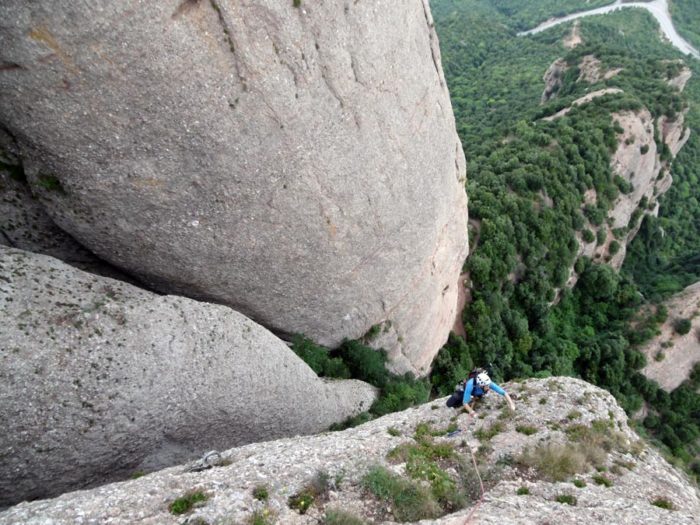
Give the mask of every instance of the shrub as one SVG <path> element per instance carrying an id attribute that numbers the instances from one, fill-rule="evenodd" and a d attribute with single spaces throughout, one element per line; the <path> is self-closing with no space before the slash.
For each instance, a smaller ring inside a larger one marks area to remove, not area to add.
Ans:
<path id="1" fill-rule="evenodd" d="M 669 500 L 665 498 L 660 497 L 652 501 L 652 505 L 668 510 L 675 510 L 673 503 Z"/>
<path id="2" fill-rule="evenodd" d="M 529 488 L 524 486 L 519 488 L 518 488 L 516 492 L 517 495 L 529 495 L 530 493 Z"/>
<path id="3" fill-rule="evenodd" d="M 580 418 L 582 414 L 581 413 L 581 412 L 577 410 L 573 410 L 569 412 L 566 417 L 570 420 L 574 420 Z"/>
<path id="4" fill-rule="evenodd" d="M 539 404 L 541 405 L 545 405 L 547 402 L 547 398 L 543 397 L 541 399 L 540 397 Z"/>
<path id="5" fill-rule="evenodd" d="M 257 485 L 253 490 L 252 494 L 254 498 L 260 501 L 267 501 L 269 497 L 268 487 L 264 485 Z"/>
<path id="6" fill-rule="evenodd" d="M 595 236 L 593 232 L 589 229 L 585 229 L 582 233 L 582 238 L 584 242 L 589 243 L 593 242 L 595 240 Z"/>
<path id="7" fill-rule="evenodd" d="M 609 250 L 609 255 L 614 255 L 618 253 L 620 249 L 620 244 L 617 240 L 613 240 L 609 245 L 608 251 Z"/>
<path id="8" fill-rule="evenodd" d="M 191 510 L 196 503 L 202 502 L 207 500 L 207 495 L 200 491 L 195 491 L 186 494 L 178 498 L 171 502 L 168 508 L 171 513 L 177 515 L 183 514 Z"/>
<path id="9" fill-rule="evenodd" d="M 326 498 L 328 492 L 330 488 L 330 477 L 326 471 L 318 471 L 309 483 L 299 492 L 293 495 L 288 498 L 288 506 L 301 514 L 305 514 L 311 505 L 316 501 Z"/>
<path id="10" fill-rule="evenodd" d="M 298 511 L 301 514 L 305 514 L 311 505 L 314 503 L 315 499 L 312 493 L 308 491 L 305 490 L 293 495 L 288 498 L 288 506 L 293 509 Z"/>
<path id="11" fill-rule="evenodd" d="M 504 425 L 499 421 L 495 421 L 490 427 L 486 428 L 480 428 L 474 432 L 474 436 L 478 439 L 483 442 L 488 441 L 496 435 L 504 430 Z"/>
<path id="12" fill-rule="evenodd" d="M 301 335 L 295 335 L 293 339 L 292 350 L 318 375 L 324 377 L 330 377 L 346 379 L 350 377 L 350 371 L 341 358 L 335 357 L 331 357 L 329 350 L 321 346 L 317 345 L 309 339 Z"/>
<path id="13" fill-rule="evenodd" d="M 577 478 L 572 481 L 572 483 L 578 488 L 583 488 L 587 486 L 586 482 L 583 479 Z"/>
<path id="14" fill-rule="evenodd" d="M 558 503 L 571 505 L 574 506 L 577 504 L 577 498 L 571 495 L 565 494 L 556 497 L 556 500 Z"/>
<path id="15" fill-rule="evenodd" d="M 248 525 L 273 525 L 275 516 L 271 512 L 269 509 L 265 508 L 265 509 L 256 511 L 251 515 L 247 521 Z"/>
<path id="16" fill-rule="evenodd" d="M 595 474 L 592 479 L 595 483 L 599 485 L 602 485 L 606 487 L 611 487 L 613 484 L 613 482 L 603 474 Z"/>
<path id="17" fill-rule="evenodd" d="M 534 426 L 524 425 L 517 425 L 515 428 L 517 432 L 524 434 L 528 436 L 533 434 L 537 432 L 537 430 Z"/>
<path id="18" fill-rule="evenodd" d="M 606 233 L 605 229 L 601 228 L 596 233 L 596 243 L 598 246 L 603 244 L 605 242 L 607 234 Z"/>
<path id="19" fill-rule="evenodd" d="M 376 350 L 362 344 L 358 341 L 354 341 L 345 340 L 337 352 L 351 372 L 352 377 L 369 383 L 377 387 L 382 388 L 386 385 L 390 375 L 385 366 L 387 359 L 385 350 Z"/>
<path id="20" fill-rule="evenodd" d="M 515 460 L 521 464 L 536 469 L 541 476 L 552 481 L 563 481 L 575 474 L 577 474 L 585 471 L 587 467 L 587 462 L 585 454 L 579 450 L 578 446 L 569 446 L 553 443 L 548 443 L 540 445 L 533 449 L 527 449 Z"/>
<path id="21" fill-rule="evenodd" d="M 401 435 L 401 431 L 397 429 L 394 427 L 389 427 L 387 430 L 388 434 L 394 437 L 397 437 Z"/>
<path id="22" fill-rule="evenodd" d="M 365 525 L 365 521 L 358 517 L 350 513 L 340 509 L 327 509 L 323 518 L 322 525 Z"/>
<path id="23" fill-rule="evenodd" d="M 691 328 L 691 321 L 688 319 L 678 319 L 674 322 L 673 327 L 675 332 L 680 335 L 684 335 L 689 333 Z"/>
<path id="24" fill-rule="evenodd" d="M 647 144 L 645 144 L 640 147 L 640 152 L 643 156 L 644 155 L 649 151 L 649 145 Z"/>
<path id="25" fill-rule="evenodd" d="M 418 521 L 422 519 L 433 519 L 439 517 L 442 513 L 441 509 L 428 489 L 416 483 L 401 478 L 393 474 L 383 467 L 375 466 L 362 478 L 362 485 L 377 498 L 391 503 L 394 516 L 400 522 Z"/>
<path id="26" fill-rule="evenodd" d="M 430 392 L 430 385 L 427 380 L 417 380 L 410 374 L 406 374 L 401 378 L 392 378 L 387 381 L 381 391 L 380 396 L 372 406 L 370 410 L 373 415 L 379 416 L 398 411 L 405 410 L 411 406 L 424 403 L 428 401 Z"/>

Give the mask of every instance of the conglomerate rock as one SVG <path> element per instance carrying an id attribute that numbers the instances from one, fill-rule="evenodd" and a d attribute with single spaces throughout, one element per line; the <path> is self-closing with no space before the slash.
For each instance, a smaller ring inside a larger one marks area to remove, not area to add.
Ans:
<path id="1" fill-rule="evenodd" d="M 18 145 L 30 183 L 54 222 L 103 259 L 132 274 L 155 289 L 227 304 L 280 334 L 303 333 L 322 344 L 335 346 L 345 338 L 358 338 L 380 322 L 384 330 L 374 344 L 386 347 L 396 370 L 424 372 L 445 340 L 455 317 L 458 278 L 467 250 L 467 207 L 464 157 L 456 130 L 428 0 L 380 0 L 369 2 L 324 2 L 197 0 L 32 3 L 10 0 L 0 4 L 0 122 Z"/>
<path id="2" fill-rule="evenodd" d="M 225 306 L 206 304 L 180 297 L 157 295 L 116 280 L 82 272 L 53 258 L 0 246 L 0 418 L 3 428 L 0 438 L 0 506 L 27 498 L 44 497 L 91 484 L 181 462 L 210 450 L 292 435 L 314 433 L 369 408 L 376 396 L 374 388 L 360 381 L 327 382 L 318 378 L 283 342 L 251 320 Z"/>
<path id="3" fill-rule="evenodd" d="M 83 523 L 156 524 L 206 523 L 212 525 L 251 523 L 255 511 L 260 519 L 268 513 L 271 522 L 287 525 L 315 525 L 321 522 L 326 509 L 343 509 L 371 523 L 395 524 L 394 503 L 373 498 L 360 481 L 372 466 L 381 465 L 405 479 L 409 477 L 405 455 L 388 452 L 425 441 L 425 429 L 433 430 L 435 443 L 453 446 L 473 495 L 464 508 L 434 520 L 419 521 L 425 525 L 462 525 L 472 523 L 528 525 L 546 523 L 554 525 L 588 525 L 592 523 L 694 525 L 700 512 L 700 496 L 684 474 L 674 469 L 658 452 L 646 446 L 628 426 L 625 414 L 609 393 L 580 380 L 569 378 L 551 378 L 504 385 L 509 392 L 518 396 L 515 414 L 509 414 L 501 398 L 490 393 L 476 409 L 479 416 L 468 422 L 464 413 L 456 421 L 464 430 L 453 438 L 445 435 L 456 412 L 444 405 L 445 399 L 386 416 L 347 431 L 252 444 L 220 453 L 226 465 L 195 473 L 178 466 L 134 480 L 88 491 L 74 492 L 52 500 L 23 503 L 0 514 L 0 524 L 23 523 L 76 523 L 79 516 Z M 597 450 L 597 465 L 589 464 L 579 473 L 555 482 L 542 477 L 540 471 L 520 465 L 521 453 L 556 444 L 566 447 L 599 447 L 600 440 L 579 441 L 592 426 L 609 438 L 609 449 Z M 330 489 L 324 498 L 317 498 L 304 515 L 289 507 L 289 497 L 302 491 L 315 480 L 324 479 Z M 170 514 L 167 506 L 177 498 L 194 491 L 203 492 L 209 499 L 195 507 L 185 518 Z M 469 449 L 473 449 L 486 489 L 482 500 Z M 266 488 L 269 498 L 255 499 L 254 488 Z M 416 493 L 406 493 L 403 499 L 408 502 Z M 416 438 L 419 424 L 424 437 Z M 669 510 L 656 506 L 664 504 L 674 509 Z"/>

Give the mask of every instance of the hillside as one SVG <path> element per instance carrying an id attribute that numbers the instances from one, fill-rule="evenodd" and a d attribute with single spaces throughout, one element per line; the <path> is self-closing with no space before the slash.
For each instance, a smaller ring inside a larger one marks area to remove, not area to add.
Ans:
<path id="1" fill-rule="evenodd" d="M 447 438 L 446 431 L 467 423 L 466 416 L 444 406 L 444 399 L 395 413 L 346 431 L 253 444 L 220 453 L 219 466 L 193 473 L 185 465 L 90 491 L 70 493 L 52 500 L 23 503 L 1 514 L 0 523 L 96 523 L 193 524 L 264 523 L 299 524 L 335 523 L 326 516 L 340 509 L 359 518 L 355 523 L 391 523 L 433 518 L 421 523 L 460 524 L 469 521 L 491 524 L 532 524 L 544 518 L 551 524 L 587 524 L 592 522 L 693 524 L 700 510 L 700 495 L 684 475 L 674 469 L 654 450 L 646 446 L 629 427 L 624 412 L 607 392 L 572 378 L 552 378 L 505 385 L 509 392 L 518 396 L 515 413 L 510 413 L 500 397 L 490 394 L 478 408 L 478 415 L 461 434 Z M 188 493 L 203 493 L 207 499 L 179 517 L 167 510 L 174 500 Z M 315 497 L 303 514 L 292 508 L 294 497 L 305 492 Z M 474 454 L 485 489 L 483 499 L 470 452 Z"/>

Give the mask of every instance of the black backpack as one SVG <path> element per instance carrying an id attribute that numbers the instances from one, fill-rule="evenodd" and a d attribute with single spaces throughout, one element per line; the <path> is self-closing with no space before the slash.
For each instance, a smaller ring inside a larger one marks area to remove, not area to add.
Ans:
<path id="1" fill-rule="evenodd" d="M 467 378 L 457 384 L 454 392 L 451 396 L 446 403 L 448 407 L 455 408 L 461 407 L 465 389 L 467 382 L 471 379 L 475 379 L 481 373 L 486 371 L 482 368 L 475 368 L 468 374 Z"/>

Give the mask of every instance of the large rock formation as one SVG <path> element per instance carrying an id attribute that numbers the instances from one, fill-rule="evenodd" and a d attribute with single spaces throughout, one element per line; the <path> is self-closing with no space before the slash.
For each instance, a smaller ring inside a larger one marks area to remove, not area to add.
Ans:
<path id="1" fill-rule="evenodd" d="M 662 324 L 657 335 L 649 341 L 640 349 L 647 357 L 647 365 L 641 370 L 648 378 L 656 381 L 661 388 L 672 391 L 687 379 L 696 364 L 700 362 L 700 282 L 689 286 L 675 296 L 664 302 L 668 312 L 667 320 Z M 674 326 L 683 319 L 690 321 L 691 325 L 690 330 L 685 334 L 678 334 Z"/>
<path id="2" fill-rule="evenodd" d="M 424 372 L 446 337 L 455 317 L 458 276 L 467 251 L 465 164 L 440 63 L 440 55 L 427 0 L 322 3 L 263 0 L 250 3 L 225 0 L 181 0 L 80 3 L 64 0 L 46 5 L 13 0 L 0 4 L 0 123 L 15 140 L 31 184 L 53 221 L 96 254 L 160 290 L 227 304 L 281 334 L 301 332 L 326 345 L 361 336 L 379 322 L 384 327 L 375 344 L 387 347 L 396 369 Z"/>
<path id="3" fill-rule="evenodd" d="M 255 511 L 259 518 L 274 516 L 269 522 L 291 525 L 320 523 L 326 509 L 343 509 L 372 523 L 396 523 L 399 506 L 390 501 L 374 499 L 360 481 L 374 464 L 385 466 L 404 481 L 456 479 L 467 506 L 424 524 L 462 525 L 466 523 L 588 525 L 592 523 L 692 525 L 700 514 L 700 496 L 684 474 L 674 469 L 659 453 L 647 447 L 628 426 L 625 414 L 609 393 L 574 378 L 554 378 L 507 385 L 508 390 L 521 396 L 514 415 L 498 408 L 503 398 L 487 396 L 478 409 L 481 417 L 468 420 L 461 414 L 457 423 L 467 429 L 453 438 L 444 436 L 456 412 L 444 406 L 444 399 L 387 416 L 343 432 L 253 444 L 221 453 L 228 465 L 193 474 L 182 467 L 172 468 L 138 479 L 87 491 L 66 494 L 54 500 L 23 503 L 0 514 L 0 524 L 39 523 L 109 523 L 113 524 L 250 523 Z M 197 491 L 209 497 L 183 517 L 170 514 L 167 506 L 178 497 Z M 289 507 L 289 497 L 311 488 L 321 492 L 303 516 Z M 431 508 L 418 502 L 418 490 L 404 491 L 403 504 L 411 504 L 414 516 Z M 472 449 L 487 491 L 480 502 L 481 491 L 472 467 Z M 440 451 L 440 461 L 420 463 L 421 451 Z M 254 487 L 266 488 L 268 500 L 254 498 Z M 442 481 L 443 494 L 449 496 L 449 483 Z"/>
<path id="4" fill-rule="evenodd" d="M 122 282 L 82 272 L 51 257 L 0 247 L 0 356 L 0 419 L 4 423 L 0 443 L 0 506 L 26 498 L 42 497 L 94 483 L 180 462 L 211 448 L 224 448 L 243 443 L 322 431 L 332 424 L 368 409 L 376 396 L 373 387 L 359 381 L 324 382 L 281 341 L 259 325 L 227 307 L 171 296 L 159 296 Z"/>

